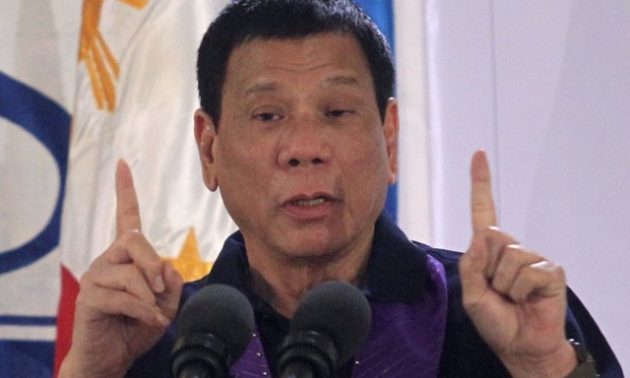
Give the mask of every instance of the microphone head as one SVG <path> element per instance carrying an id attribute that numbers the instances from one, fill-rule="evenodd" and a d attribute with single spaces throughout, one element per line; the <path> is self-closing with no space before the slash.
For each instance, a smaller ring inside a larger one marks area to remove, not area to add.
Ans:
<path id="1" fill-rule="evenodd" d="M 349 360 L 366 340 L 370 329 L 371 321 L 371 311 L 368 301 L 360 290 L 349 283 L 337 281 L 330 281 L 317 286 L 308 292 L 302 300 L 291 321 L 290 332 L 292 334 L 302 331 L 316 331 L 328 335 L 336 346 L 338 355 L 338 367 Z"/>
<path id="2" fill-rule="evenodd" d="M 190 336 L 194 334 L 211 334 L 226 344 L 230 357 L 234 359 L 240 357 L 249 343 L 254 329 L 254 317 L 252 308 L 246 297 L 236 289 L 230 286 L 219 284 L 213 284 L 202 288 L 190 297 L 183 306 L 178 316 L 177 324 L 178 334 L 182 337 Z"/>

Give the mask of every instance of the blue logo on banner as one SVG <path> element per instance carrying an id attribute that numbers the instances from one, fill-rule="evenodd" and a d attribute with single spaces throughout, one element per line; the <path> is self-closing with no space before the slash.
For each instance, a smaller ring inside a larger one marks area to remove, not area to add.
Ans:
<path id="1" fill-rule="evenodd" d="M 34 262 L 51 251 L 59 244 L 61 213 L 67 169 L 67 162 L 70 126 L 70 114 L 53 101 L 34 89 L 0 72 L 0 116 L 23 128 L 47 148 L 57 164 L 60 174 L 60 190 L 51 219 L 41 232 L 24 245 L 0 253 L 0 274 L 26 266 Z"/>

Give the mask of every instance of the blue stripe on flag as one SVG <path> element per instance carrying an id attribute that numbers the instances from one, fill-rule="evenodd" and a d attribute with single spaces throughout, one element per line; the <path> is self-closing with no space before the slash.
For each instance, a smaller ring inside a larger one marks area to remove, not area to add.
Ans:
<path id="1" fill-rule="evenodd" d="M 60 232 L 61 211 L 66 177 L 70 126 L 70 114 L 52 100 L 36 90 L 0 72 L 0 116 L 22 127 L 31 134 L 45 146 L 54 158 L 59 170 L 60 178 L 60 185 L 59 196 L 51 220 L 46 226 L 36 237 L 20 247 L 0 253 L 0 274 L 23 267 L 34 262 L 45 255 L 58 245 Z"/>
<path id="2" fill-rule="evenodd" d="M 56 317 L 36 316 L 0 316 L 0 325 L 6 325 L 29 326 L 56 326 Z"/>
<path id="3" fill-rule="evenodd" d="M 394 38 L 395 34 L 394 29 L 394 23 L 392 5 L 392 0 L 381 0 L 377 1 L 373 0 L 355 0 L 358 5 L 368 14 L 377 25 L 388 41 L 388 42 L 394 54 Z M 385 207 L 389 215 L 396 221 L 397 219 L 398 193 L 398 186 L 396 184 L 389 186 L 387 201 Z"/>
<path id="4" fill-rule="evenodd" d="M 54 342 L 28 341 L 0 340 L 0 356 L 2 356 L 0 363 L 0 378 L 29 377 L 52 377 L 55 345 Z"/>

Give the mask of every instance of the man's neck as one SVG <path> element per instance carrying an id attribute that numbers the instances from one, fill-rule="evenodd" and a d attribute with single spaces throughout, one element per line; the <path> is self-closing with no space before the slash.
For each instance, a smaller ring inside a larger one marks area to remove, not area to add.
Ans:
<path id="1" fill-rule="evenodd" d="M 369 241 L 357 246 L 351 250 L 329 255 L 329 257 L 308 259 L 303 257 L 293 258 L 271 254 L 250 253 L 248 249 L 248 255 L 251 277 L 251 284 L 254 291 L 281 314 L 291 319 L 296 310 L 302 297 L 312 288 L 320 283 L 333 280 L 348 282 L 359 285 L 369 258 L 372 241 Z"/>

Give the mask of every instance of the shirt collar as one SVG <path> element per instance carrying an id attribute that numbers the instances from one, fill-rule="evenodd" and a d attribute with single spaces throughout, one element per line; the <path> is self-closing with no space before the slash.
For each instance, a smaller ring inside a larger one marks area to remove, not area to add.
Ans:
<path id="1" fill-rule="evenodd" d="M 402 302 L 411 303 L 420 301 L 424 297 L 426 278 L 426 246 L 412 242 L 406 236 L 384 212 L 376 220 L 372 249 L 365 276 L 361 288 L 370 300 L 385 302 Z M 241 232 L 236 232 L 227 239 L 216 261 L 210 274 L 202 281 L 202 285 L 217 283 L 227 284 L 236 288 L 255 301 L 259 300 L 250 287 L 249 267 L 243 238 Z"/>
<path id="2" fill-rule="evenodd" d="M 427 271 L 426 262 L 426 248 L 409 240 L 405 234 L 397 226 L 387 214 L 382 213 L 377 220 L 371 254 L 366 273 L 363 289 L 371 300 L 386 302 L 404 302 L 413 303 L 421 300 L 424 295 Z"/>

